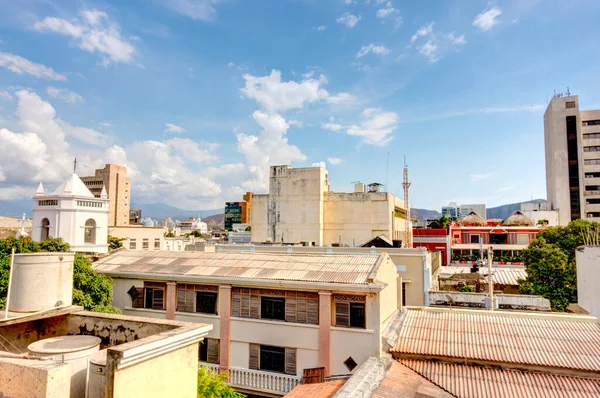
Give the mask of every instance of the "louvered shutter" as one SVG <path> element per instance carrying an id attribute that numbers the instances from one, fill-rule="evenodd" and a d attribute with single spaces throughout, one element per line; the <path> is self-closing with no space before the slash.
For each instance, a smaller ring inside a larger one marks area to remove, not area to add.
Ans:
<path id="1" fill-rule="evenodd" d="M 144 306 L 144 288 L 142 287 L 136 287 L 135 290 L 137 291 L 138 295 L 136 299 L 132 301 L 132 307 L 137 308 L 143 308 Z"/>
<path id="2" fill-rule="evenodd" d="M 207 361 L 208 363 L 219 364 L 219 357 L 220 343 L 219 339 L 214 339 L 210 338 L 208 339 L 207 340 Z"/>
<path id="3" fill-rule="evenodd" d="M 249 318 L 250 316 L 250 290 L 248 289 L 241 289 L 241 307 L 240 316 L 242 317 Z"/>
<path id="4" fill-rule="evenodd" d="M 297 322 L 297 296 L 296 292 L 285 292 L 285 318 L 286 322 Z"/>
<path id="5" fill-rule="evenodd" d="M 259 363 L 260 345 L 256 344 L 249 344 L 249 368 L 255 370 L 259 370 Z"/>
<path id="6" fill-rule="evenodd" d="M 184 284 L 177 284 L 177 311 L 181 311 L 179 312 L 185 311 L 185 293 L 186 285 Z"/>
<path id="7" fill-rule="evenodd" d="M 258 319 L 259 318 L 260 310 L 260 306 L 259 291 L 255 289 L 250 289 L 250 310 L 249 317 L 254 319 Z"/>
<path id="8" fill-rule="evenodd" d="M 242 316 L 241 315 L 241 289 L 237 288 L 233 288 L 232 291 L 232 305 L 231 316 L 238 317 Z"/>
<path id="9" fill-rule="evenodd" d="M 335 309 L 336 312 L 335 317 L 335 325 L 343 327 L 349 327 L 349 302 L 335 302 Z"/>
<path id="10" fill-rule="evenodd" d="M 184 311 L 187 312 L 195 312 L 195 295 L 194 286 L 192 285 L 186 285 L 185 296 L 185 307 Z"/>
<path id="11" fill-rule="evenodd" d="M 317 294 L 313 295 L 309 295 L 307 302 L 307 323 L 317 325 L 319 324 L 319 298 Z"/>
<path id="12" fill-rule="evenodd" d="M 155 288 L 153 290 L 153 294 L 152 309 L 159 310 L 163 310 L 164 308 L 164 290 Z"/>
<path id="13" fill-rule="evenodd" d="M 307 323 L 307 302 L 306 293 L 297 292 L 297 320 L 295 320 L 299 323 Z"/>
<path id="14" fill-rule="evenodd" d="M 296 375 L 296 349 L 294 348 L 285 348 L 285 373 L 288 374 L 292 375 Z"/>

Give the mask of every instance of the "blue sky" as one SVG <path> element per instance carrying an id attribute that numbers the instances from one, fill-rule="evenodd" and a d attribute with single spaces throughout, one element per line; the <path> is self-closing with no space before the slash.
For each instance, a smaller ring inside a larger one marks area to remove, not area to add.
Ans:
<path id="1" fill-rule="evenodd" d="M 577 5 L 559 0 L 481 1 L 282 0 L 278 1 L 205 0 L 53 1 L 49 0 L 0 0 L 0 185 L 0 200 L 29 198 L 40 180 L 52 188 L 71 172 L 73 158 L 77 156 L 80 175 L 111 161 L 128 165 L 133 182 L 132 199 L 138 203 L 164 202 L 187 210 L 220 208 L 225 200 L 240 200 L 244 191 L 266 192 L 269 164 L 292 164 L 298 168 L 324 162 L 334 191 L 351 191 L 353 181 L 386 182 L 386 160 L 389 152 L 389 190 L 401 196 L 403 157 L 406 153 L 412 182 L 411 206 L 438 209 L 449 201 L 495 205 L 545 196 L 543 112 L 554 89 L 579 94 L 582 109 L 600 108 L 599 1 L 577 0 Z"/>

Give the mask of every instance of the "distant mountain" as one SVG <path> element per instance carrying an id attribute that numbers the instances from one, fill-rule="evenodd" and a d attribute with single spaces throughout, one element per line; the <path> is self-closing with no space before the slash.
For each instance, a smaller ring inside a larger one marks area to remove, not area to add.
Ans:
<path id="1" fill-rule="evenodd" d="M 211 229 L 224 229 L 224 214 L 217 214 L 203 218 L 203 221 L 207 223 L 210 230 Z"/>
<path id="2" fill-rule="evenodd" d="M 508 204 L 490 208 L 486 210 L 487 215 L 487 219 L 504 219 L 511 215 L 515 211 L 520 210 L 522 203 L 546 203 L 547 201 L 543 199 L 537 199 L 529 201 L 509 204 Z"/>
<path id="3" fill-rule="evenodd" d="M 0 200 L 0 216 L 21 217 L 22 213 L 26 213 L 26 217 L 31 217 L 32 213 L 32 209 L 33 203 L 32 199 L 24 199 L 20 200 Z"/>
<path id="4" fill-rule="evenodd" d="M 429 219 L 436 219 L 440 217 L 441 217 L 441 213 L 435 210 L 422 209 L 416 208 L 411 208 L 411 217 L 413 220 L 416 219 L 421 222 L 424 223 Z"/>
<path id="5" fill-rule="evenodd" d="M 161 220 L 168 218 L 177 219 L 181 221 L 188 220 L 186 219 L 200 217 L 203 219 L 206 217 L 217 214 L 222 213 L 224 209 L 202 210 L 187 210 L 178 208 L 167 204 L 161 203 L 146 204 L 132 203 L 131 208 L 138 208 L 142 210 L 142 218 L 150 217 L 154 219 Z"/>

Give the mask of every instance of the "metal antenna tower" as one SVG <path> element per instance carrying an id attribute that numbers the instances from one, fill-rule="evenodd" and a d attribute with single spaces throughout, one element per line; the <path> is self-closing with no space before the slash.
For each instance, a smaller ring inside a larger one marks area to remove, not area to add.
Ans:
<path id="1" fill-rule="evenodd" d="M 404 157 L 404 164 L 403 181 L 402 185 L 404 190 L 404 202 L 406 210 L 405 229 L 405 248 L 412 248 L 412 225 L 410 208 L 409 203 L 409 190 L 410 184 L 408 176 L 408 167 L 406 163 L 406 154 Z"/>

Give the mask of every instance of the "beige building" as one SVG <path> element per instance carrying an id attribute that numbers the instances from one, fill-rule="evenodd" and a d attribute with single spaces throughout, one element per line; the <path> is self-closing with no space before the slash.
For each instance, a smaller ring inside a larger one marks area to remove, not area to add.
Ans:
<path id="1" fill-rule="evenodd" d="M 364 184 L 356 184 L 354 193 L 341 193 L 331 192 L 327 171 L 321 167 L 295 168 L 288 166 L 271 166 L 270 175 L 269 194 L 254 195 L 252 209 L 252 242 L 301 243 L 319 246 L 335 245 L 358 246 L 384 233 L 399 245 L 406 240 L 405 223 L 407 212 L 404 202 L 390 193 L 379 191 L 378 186 L 368 192 Z"/>
<path id="2" fill-rule="evenodd" d="M 128 225 L 130 226 L 108 227 L 108 235 L 124 239 L 122 242 L 123 247 L 130 250 L 147 250 L 152 251 L 165 249 L 165 240 L 164 236 L 166 232 L 166 227 L 146 227 L 138 225 Z"/>
<path id="3" fill-rule="evenodd" d="M 131 182 L 127 175 L 127 167 L 113 164 L 108 164 L 102 169 L 97 169 L 94 176 L 81 177 L 81 179 L 95 197 L 100 197 L 104 185 L 108 194 L 109 204 L 109 226 L 120 226 L 129 225 L 130 209 L 130 186 Z"/>
<path id="4" fill-rule="evenodd" d="M 282 396 L 299 383 L 305 372 L 322 371 L 324 376 L 349 374 L 370 357 L 382 355 L 382 333 L 399 308 L 401 298 L 396 268 L 387 253 L 356 255 L 254 253 L 163 252 L 137 252 L 122 250 L 104 258 L 95 264 L 95 269 L 114 278 L 113 302 L 125 315 L 153 317 L 212 324 L 213 329 L 209 332 L 206 345 L 201 346 L 200 361 L 216 370 L 228 370 L 230 384 L 240 391 L 263 396 Z"/>
<path id="5" fill-rule="evenodd" d="M 600 110 L 580 111 L 578 96 L 570 95 L 565 96 L 555 95 L 550 102 L 544 115 L 544 123 L 547 199 L 555 210 L 559 211 L 559 225 L 565 225 L 572 220 L 581 218 L 593 221 L 600 221 Z"/>

